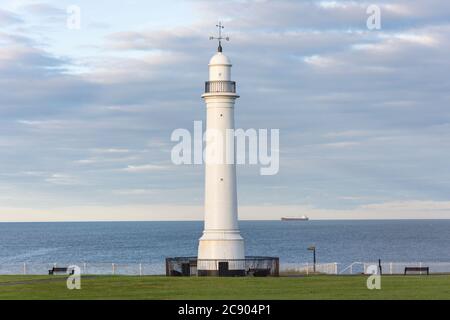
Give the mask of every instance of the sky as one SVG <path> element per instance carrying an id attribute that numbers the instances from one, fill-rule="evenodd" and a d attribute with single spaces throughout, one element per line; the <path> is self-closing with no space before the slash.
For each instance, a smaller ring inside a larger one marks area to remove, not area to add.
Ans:
<path id="1" fill-rule="evenodd" d="M 241 219 L 278 219 L 282 216 L 308 215 L 312 219 L 359 219 L 450 218 L 450 2 L 443 0 L 413 1 L 300 1 L 296 0 L 176 1 L 0 0 L 0 221 L 167 220 L 200 220 L 203 216 L 204 171 L 201 165 L 173 165 L 170 156 L 175 143 L 170 140 L 171 132 L 179 127 L 193 131 L 193 121 L 205 119 L 205 105 L 201 98 L 209 60 L 216 50 L 216 43 L 207 39 L 214 34 L 217 21 L 222 20 L 231 41 L 224 44 L 224 51 L 233 62 L 233 74 L 240 96 L 235 109 L 237 128 L 280 129 L 280 170 L 277 175 L 261 176 L 256 166 L 237 166 L 239 213 Z M 366 24 L 369 14 L 365 11 L 373 3 L 381 8 L 381 30 L 369 30 Z M 67 7 L 76 4 L 81 11 L 81 29 L 67 29 Z"/>

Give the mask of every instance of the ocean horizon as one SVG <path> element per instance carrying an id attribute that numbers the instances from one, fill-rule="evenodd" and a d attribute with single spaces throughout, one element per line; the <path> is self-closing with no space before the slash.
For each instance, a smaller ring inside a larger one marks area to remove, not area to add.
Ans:
<path id="1" fill-rule="evenodd" d="M 306 221 L 242 220 L 239 225 L 245 241 L 246 256 L 272 256 L 279 257 L 281 266 L 311 262 L 313 257 L 307 248 L 312 245 L 316 246 L 318 263 L 336 263 L 347 265 L 356 261 L 373 262 L 378 260 L 394 262 L 450 262 L 450 219 L 414 220 L 314 220 Z M 166 257 L 181 256 L 196 256 L 198 244 L 203 228 L 203 221 L 116 221 L 112 222 L 0 222 L 0 265 L 41 264 L 106 263 L 127 264 L 146 263 L 156 272 L 163 272 Z"/>

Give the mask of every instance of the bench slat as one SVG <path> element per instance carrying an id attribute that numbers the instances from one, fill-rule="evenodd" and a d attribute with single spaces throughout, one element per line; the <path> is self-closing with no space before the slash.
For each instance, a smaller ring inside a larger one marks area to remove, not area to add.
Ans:
<path id="1" fill-rule="evenodd" d="M 71 274 L 75 273 L 74 272 L 73 268 L 72 270 L 71 268 L 70 271 L 68 267 L 53 267 L 53 268 L 49 270 L 49 275 L 53 275 L 56 272 L 66 272 L 71 271 Z"/>
<path id="2" fill-rule="evenodd" d="M 427 273 L 428 276 L 429 272 L 429 267 L 405 267 L 404 272 L 405 276 L 407 272 L 410 271 L 422 272 L 423 271 Z"/>

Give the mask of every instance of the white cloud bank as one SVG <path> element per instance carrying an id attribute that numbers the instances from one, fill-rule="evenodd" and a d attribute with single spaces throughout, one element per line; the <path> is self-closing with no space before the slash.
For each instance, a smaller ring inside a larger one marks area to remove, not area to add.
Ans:
<path id="1" fill-rule="evenodd" d="M 131 206 L 82 206 L 66 207 L 41 210 L 26 208 L 0 208 L 0 221 L 7 222 L 16 222 L 65 221 L 164 221 L 203 220 L 203 206 L 177 205 L 147 205 Z M 241 220 L 278 220 L 283 216 L 300 216 L 305 214 L 313 220 L 344 219 L 450 219 L 450 201 L 426 201 L 412 200 L 399 202 L 389 202 L 359 206 L 353 209 L 345 210 L 320 209 L 309 206 L 240 206 L 239 213 Z"/>

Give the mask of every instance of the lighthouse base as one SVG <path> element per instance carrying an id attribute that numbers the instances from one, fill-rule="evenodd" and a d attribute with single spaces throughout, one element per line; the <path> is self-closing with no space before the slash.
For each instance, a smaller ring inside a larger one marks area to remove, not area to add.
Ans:
<path id="1" fill-rule="evenodd" d="M 222 276 L 220 277 L 226 276 L 230 277 L 239 276 L 246 276 L 246 270 L 230 270 L 225 267 L 225 268 L 217 270 L 198 270 L 197 273 L 198 276 Z M 226 263 L 228 262 L 223 262 Z"/>
<path id="2" fill-rule="evenodd" d="M 217 231 L 205 230 L 199 242 L 197 267 L 199 276 L 245 276 L 245 264 L 244 241 L 237 230 Z"/>

